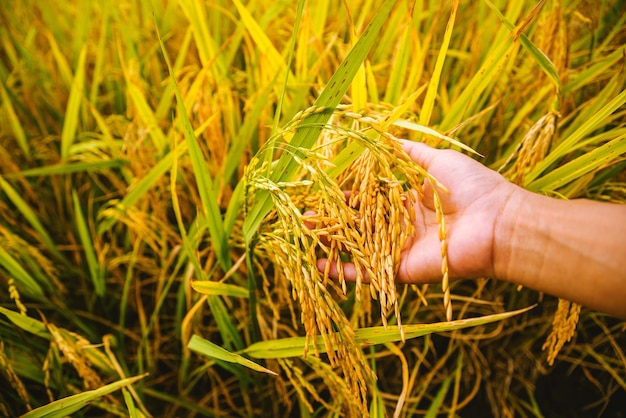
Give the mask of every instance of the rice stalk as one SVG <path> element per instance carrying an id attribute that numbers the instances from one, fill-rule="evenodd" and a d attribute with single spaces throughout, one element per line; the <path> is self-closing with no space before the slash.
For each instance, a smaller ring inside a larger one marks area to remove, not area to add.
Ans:
<path id="1" fill-rule="evenodd" d="M 269 257 L 273 265 L 281 270 L 283 276 L 274 279 L 291 283 L 291 298 L 297 302 L 306 334 L 305 360 L 310 344 L 318 357 L 318 344 L 311 344 L 319 334 L 331 366 L 340 366 L 350 390 L 340 396 L 348 399 L 357 394 L 363 412 L 366 407 L 366 377 L 371 376 L 371 371 L 354 339 L 354 332 L 345 314 L 334 300 L 347 294 L 347 286 L 343 268 L 345 256 L 353 263 L 356 271 L 355 295 L 358 302 L 363 298 L 362 288 L 367 285 L 371 299 L 378 300 L 382 324 L 386 327 L 389 316 L 393 314 L 403 340 L 395 277 L 404 245 L 414 232 L 414 194 L 408 190 L 421 190 L 422 178 L 427 177 L 437 188 L 441 185 L 407 157 L 395 137 L 381 128 L 379 119 L 354 112 L 347 106 L 341 106 L 334 114 L 331 124 L 325 125 L 319 142 L 310 149 L 295 149 L 290 143 L 278 141 L 281 136 L 287 137 L 290 131 L 299 129 L 308 116 L 324 110 L 314 107 L 299 113 L 293 119 L 268 146 L 279 148 L 298 162 L 300 169 L 292 182 L 274 182 L 264 174 L 271 171 L 270 164 L 253 159 L 246 172 L 246 195 L 251 199 L 259 189 L 270 193 L 274 208 L 268 215 L 256 239 L 255 250 L 258 257 Z M 336 167 L 331 162 L 338 150 L 356 142 L 363 149 L 355 160 L 342 162 L 343 170 L 336 178 L 329 176 L 328 169 Z M 443 281 L 447 284 L 447 245 L 444 224 L 441 229 Z M 284 287 L 279 283 L 271 284 L 264 275 L 263 288 L 270 300 L 286 293 L 270 291 Z M 316 267 L 320 252 L 328 259 L 326 270 L 321 273 Z M 339 288 L 329 278 L 331 264 L 337 265 Z M 451 318 L 450 289 L 446 287 L 445 306 Z M 307 209 L 315 213 L 305 218 L 303 214 Z M 276 305 L 272 302 L 274 317 L 278 315 Z M 345 121 L 359 129 L 344 127 Z M 440 210 L 438 220 L 443 225 L 443 216 Z"/>

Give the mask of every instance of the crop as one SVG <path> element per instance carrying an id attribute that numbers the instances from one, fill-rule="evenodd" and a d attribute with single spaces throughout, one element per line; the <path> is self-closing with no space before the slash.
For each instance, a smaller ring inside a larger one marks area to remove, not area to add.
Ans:
<path id="1" fill-rule="evenodd" d="M 419 204 L 423 182 L 432 183 L 436 201 L 446 187 L 401 152 L 399 137 L 465 152 L 529 190 L 565 199 L 582 197 L 618 203 L 626 202 L 626 100 L 624 64 L 626 15 L 621 1 L 423 1 L 261 2 L 180 0 L 172 2 L 152 0 L 45 2 L 0 0 L 0 395 L 0 415 L 53 416 L 407 416 L 466 415 L 523 416 L 598 414 L 623 407 L 626 369 L 624 323 L 563 300 L 486 278 L 448 283 L 445 216 L 439 216 L 442 279 L 439 285 L 405 286 L 394 283 L 401 248 L 411 235 L 411 205 Z M 362 273 L 356 283 L 333 279 L 316 265 L 319 258 L 354 262 Z"/>

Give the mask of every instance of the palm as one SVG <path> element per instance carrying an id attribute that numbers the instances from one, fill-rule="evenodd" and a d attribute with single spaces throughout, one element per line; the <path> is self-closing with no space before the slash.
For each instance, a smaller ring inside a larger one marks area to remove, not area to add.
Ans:
<path id="1" fill-rule="evenodd" d="M 449 276 L 453 278 L 467 278 L 485 276 L 493 273 L 492 253 L 494 228 L 499 213 L 511 192 L 512 185 L 501 176 L 468 157 L 454 151 L 444 151 L 431 149 L 422 144 L 407 143 L 405 149 L 409 155 L 439 181 L 449 189 L 450 193 L 439 192 L 442 203 L 447 233 Z M 398 281 L 406 283 L 424 283 L 440 280 L 442 262 L 438 226 L 433 205 L 432 191 L 427 183 L 425 188 L 424 199 L 415 206 L 416 222 L 415 220 L 416 233 L 404 250 L 397 277 Z"/>

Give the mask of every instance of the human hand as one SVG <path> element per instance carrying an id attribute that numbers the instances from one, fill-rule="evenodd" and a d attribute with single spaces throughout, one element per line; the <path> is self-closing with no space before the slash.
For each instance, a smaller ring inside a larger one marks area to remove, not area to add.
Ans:
<path id="1" fill-rule="evenodd" d="M 473 159 L 453 150 L 438 150 L 421 143 L 404 141 L 403 146 L 406 153 L 449 190 L 449 193 L 439 190 L 447 231 L 448 274 L 450 279 L 494 276 L 494 241 L 500 218 L 506 203 L 518 188 L 498 174 Z M 401 283 L 430 283 L 440 281 L 442 276 L 441 268 L 442 262 L 439 235 L 439 227 L 433 202 L 433 192 L 431 184 L 426 180 L 423 189 L 424 196 L 414 205 L 415 215 L 415 233 L 406 244 L 403 250 L 396 280 Z M 348 280 L 356 281 L 356 272 L 353 264 L 344 263 L 344 277 Z M 337 277 L 338 273 L 335 265 L 330 265 L 330 277 Z M 322 270 L 326 267 L 327 260 L 319 260 L 318 267 Z"/>

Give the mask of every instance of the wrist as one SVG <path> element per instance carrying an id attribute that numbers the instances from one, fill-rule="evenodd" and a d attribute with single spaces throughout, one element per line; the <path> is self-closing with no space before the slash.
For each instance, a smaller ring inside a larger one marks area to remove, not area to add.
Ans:
<path id="1" fill-rule="evenodd" d="M 524 263 L 516 262 L 516 252 L 517 242 L 531 239 L 526 234 L 528 230 L 527 223 L 532 221 L 533 217 L 532 208 L 532 202 L 535 197 L 534 194 L 520 187 L 510 183 L 510 190 L 504 195 L 494 223 L 492 251 L 492 269 L 493 277 L 501 280 L 510 281 L 514 281 L 519 272 L 513 271 Z"/>

